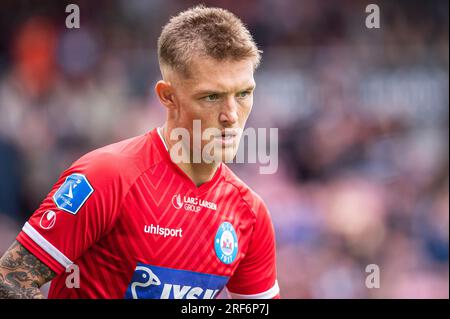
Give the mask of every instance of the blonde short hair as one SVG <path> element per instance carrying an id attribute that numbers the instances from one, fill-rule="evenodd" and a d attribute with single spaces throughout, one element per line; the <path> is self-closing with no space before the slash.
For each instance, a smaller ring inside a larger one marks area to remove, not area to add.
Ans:
<path id="1" fill-rule="evenodd" d="M 239 18 L 227 10 L 219 8 L 211 8 L 199 5 L 182 12 L 171 18 L 169 22 L 164 26 L 161 34 L 158 40 L 158 59 L 161 68 L 168 67 L 181 72 L 186 75 L 189 75 L 189 63 L 195 55 L 206 56 L 219 60 L 229 59 L 236 60 L 240 60 L 248 58 L 253 59 L 254 70 L 258 67 L 261 59 L 261 53 L 248 30 Z"/>

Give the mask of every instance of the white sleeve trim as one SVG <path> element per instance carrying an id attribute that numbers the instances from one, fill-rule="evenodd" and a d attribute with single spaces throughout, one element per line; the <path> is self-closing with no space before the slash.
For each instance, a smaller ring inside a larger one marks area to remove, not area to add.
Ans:
<path id="1" fill-rule="evenodd" d="M 268 290 L 264 292 L 256 294 L 252 294 L 248 295 L 232 293 L 233 292 L 228 291 L 230 295 L 233 299 L 270 299 L 274 297 L 278 294 L 280 290 L 278 285 L 278 281 L 276 279 L 274 286 Z"/>
<path id="2" fill-rule="evenodd" d="M 65 268 L 74 263 L 54 246 L 49 242 L 38 232 L 27 222 L 26 222 L 22 229 L 24 233 L 28 235 L 34 242 L 46 252 L 58 262 Z"/>

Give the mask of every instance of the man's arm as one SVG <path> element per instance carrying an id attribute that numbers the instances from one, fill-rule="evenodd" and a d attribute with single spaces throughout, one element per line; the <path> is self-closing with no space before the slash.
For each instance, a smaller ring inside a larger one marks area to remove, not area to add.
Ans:
<path id="1" fill-rule="evenodd" d="M 39 288 L 44 284 L 54 278 L 56 274 L 48 267 L 44 264 L 19 243 L 15 241 L 0 260 L 0 299 L 17 299 L 21 298 L 28 299 L 40 299 L 44 298 Z"/>

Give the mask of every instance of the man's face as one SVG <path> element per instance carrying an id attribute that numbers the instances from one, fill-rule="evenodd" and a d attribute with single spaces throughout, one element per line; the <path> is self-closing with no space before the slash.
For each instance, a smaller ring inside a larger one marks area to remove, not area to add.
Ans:
<path id="1" fill-rule="evenodd" d="M 191 149 L 192 151 L 193 124 L 193 120 L 200 120 L 202 133 L 209 128 L 215 128 L 220 133 L 201 141 L 202 151 L 207 144 L 221 150 L 221 154 L 214 154 L 213 158 L 217 161 L 231 161 L 236 154 L 242 132 L 253 105 L 253 93 L 255 86 L 253 64 L 251 59 L 236 61 L 228 60 L 218 61 L 211 58 L 197 56 L 189 66 L 189 78 L 178 74 L 173 82 L 175 100 L 178 105 L 178 114 L 174 119 L 175 127 L 183 127 L 189 130 L 191 138 Z"/>

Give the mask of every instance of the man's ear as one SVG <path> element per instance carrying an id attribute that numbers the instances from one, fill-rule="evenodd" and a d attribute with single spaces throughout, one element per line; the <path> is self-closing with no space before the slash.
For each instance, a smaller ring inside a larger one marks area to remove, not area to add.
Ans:
<path id="1" fill-rule="evenodd" d="M 175 102 L 174 89 L 170 82 L 164 81 L 165 80 L 160 80 L 156 83 L 155 88 L 155 92 L 159 99 L 161 103 L 165 106 L 170 109 L 176 109 L 177 106 Z"/>

